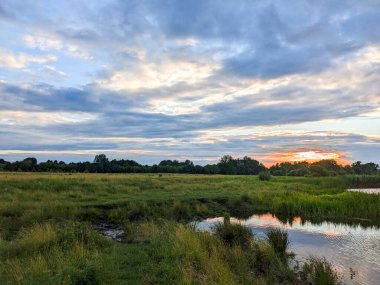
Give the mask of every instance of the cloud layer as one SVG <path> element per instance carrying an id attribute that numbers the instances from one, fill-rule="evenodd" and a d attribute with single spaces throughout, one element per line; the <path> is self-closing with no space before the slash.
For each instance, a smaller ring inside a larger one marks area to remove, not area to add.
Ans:
<path id="1" fill-rule="evenodd" d="M 104 152 L 113 157 L 127 157 L 151 164 L 165 158 L 189 158 L 201 163 L 215 160 L 223 154 L 250 155 L 269 163 L 312 151 L 337 154 L 340 159 L 380 162 L 380 18 L 380 3 L 376 1 L 294 1 L 290 4 L 283 1 L 167 1 L 66 1 L 1 1 L 0 6 L 0 40 L 4 43 L 0 51 L 0 147 L 0 155 L 13 160 L 33 153 L 42 159 L 58 157 L 68 160 L 90 159 L 96 152 Z"/>

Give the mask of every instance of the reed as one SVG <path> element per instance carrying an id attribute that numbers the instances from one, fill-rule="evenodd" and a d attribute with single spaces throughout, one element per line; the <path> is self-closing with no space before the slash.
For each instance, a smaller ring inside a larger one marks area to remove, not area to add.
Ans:
<path id="1" fill-rule="evenodd" d="M 335 285 L 342 284 L 341 280 L 341 276 L 334 269 L 332 263 L 325 260 L 327 259 L 321 258 L 311 257 L 308 262 L 303 265 L 301 273 L 301 280 L 309 283 L 307 284 L 318 285 Z"/>
<path id="2" fill-rule="evenodd" d="M 272 228 L 266 232 L 266 239 L 268 242 L 272 247 L 277 255 L 282 259 L 283 259 L 287 260 L 289 253 L 288 254 L 289 242 L 288 233 L 285 231 L 281 229 Z"/>

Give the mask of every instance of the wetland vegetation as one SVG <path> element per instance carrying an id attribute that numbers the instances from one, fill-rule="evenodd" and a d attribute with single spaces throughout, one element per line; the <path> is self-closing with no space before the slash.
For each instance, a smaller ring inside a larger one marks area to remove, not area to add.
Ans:
<path id="1" fill-rule="evenodd" d="M 200 232 L 189 226 L 189 222 L 219 216 L 248 217 L 254 213 L 271 212 L 283 220 L 290 220 L 295 216 L 318 222 L 323 220 L 338 221 L 366 227 L 380 224 L 380 196 L 346 191 L 348 185 L 358 181 L 376 183 L 380 181 L 379 176 L 368 176 L 356 178 L 342 176 L 330 177 L 283 177 L 275 176 L 263 181 L 256 176 L 163 174 L 79 174 L 2 172 L 0 176 L 0 280 L 2 284 L 256 284 L 322 284 L 315 276 L 321 276 L 318 272 L 322 269 L 337 284 L 339 277 L 327 261 L 313 260 L 297 271 L 289 266 L 285 232 L 271 232 L 266 241 L 257 239 L 241 226 L 223 223 L 216 234 Z M 123 233 L 119 242 L 105 238 L 96 226 L 102 224 L 121 229 Z"/>

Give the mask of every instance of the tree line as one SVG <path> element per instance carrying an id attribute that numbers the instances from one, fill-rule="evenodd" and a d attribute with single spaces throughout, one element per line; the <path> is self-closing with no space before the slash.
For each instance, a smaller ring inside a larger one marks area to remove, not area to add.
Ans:
<path id="1" fill-rule="evenodd" d="M 267 172 L 275 176 L 330 176 L 356 174 L 363 175 L 371 175 L 380 174 L 379 165 L 372 162 L 368 163 L 363 163 L 359 161 L 345 166 L 339 164 L 334 160 L 322 160 L 311 163 L 305 161 L 301 162 L 288 162 L 278 163 L 268 168 L 264 166 L 261 162 L 246 156 L 242 158 L 234 158 L 228 154 L 224 156 L 215 164 L 209 164 L 204 166 L 196 165 L 191 160 L 186 160 L 181 162 L 177 160 L 163 160 L 159 164 L 149 165 L 143 165 L 133 160 L 124 159 L 118 160 L 109 160 L 105 154 L 100 154 L 95 156 L 93 162 L 76 162 L 66 163 L 62 161 L 52 160 L 38 163 L 36 158 L 32 157 L 28 157 L 21 161 L 11 162 L 0 159 L 0 171 L 48 172 L 66 172 L 97 173 L 178 173 L 201 174 L 223 174 L 246 175 L 255 175 L 263 172 Z"/>

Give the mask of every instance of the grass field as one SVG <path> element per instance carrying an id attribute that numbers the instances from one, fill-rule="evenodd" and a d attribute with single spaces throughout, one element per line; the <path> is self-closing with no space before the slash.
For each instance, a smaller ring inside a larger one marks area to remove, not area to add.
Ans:
<path id="1" fill-rule="evenodd" d="M 0 173 L 0 284 L 272 284 L 280 281 L 286 284 L 295 284 L 294 274 L 268 243 L 254 241 L 248 251 L 241 244 L 229 245 L 216 235 L 196 232 L 185 224 L 190 221 L 215 216 L 222 216 L 228 212 L 231 216 L 246 217 L 255 212 L 272 212 L 285 219 L 298 215 L 313 220 L 331 220 L 364 225 L 380 225 L 380 195 L 369 195 L 344 191 L 349 186 L 379 185 L 380 177 L 355 178 L 345 177 L 311 178 L 307 177 L 274 177 L 269 181 L 260 181 L 257 176 L 222 176 L 159 174 L 78 174 Z M 126 238 L 124 244 L 108 240 L 91 227 L 102 221 L 118 225 L 124 229 Z"/>

